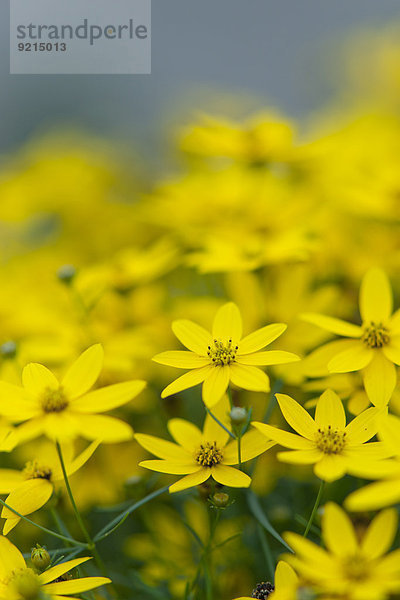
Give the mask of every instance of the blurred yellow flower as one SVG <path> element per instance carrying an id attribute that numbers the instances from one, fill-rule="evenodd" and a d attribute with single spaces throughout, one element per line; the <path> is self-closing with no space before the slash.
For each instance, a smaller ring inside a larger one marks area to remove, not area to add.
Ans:
<path id="1" fill-rule="evenodd" d="M 132 437 L 133 433 L 131 427 L 126 423 L 113 417 L 95 414 L 107 411 L 127 403 L 145 388 L 146 383 L 140 380 L 123 382 L 89 392 L 101 372 L 103 360 L 103 350 L 101 344 L 95 344 L 86 350 L 71 366 L 60 383 L 49 369 L 38 363 L 30 363 L 24 368 L 22 376 L 23 387 L 19 387 L 0 380 L 0 413 L 15 422 L 25 422 L 15 430 L 16 439 L 21 442 L 44 434 L 55 440 L 71 439 L 77 436 L 109 442 L 123 441 Z"/>
<path id="2" fill-rule="evenodd" d="M 302 315 L 303 319 L 333 333 L 355 339 L 347 343 L 346 348 L 331 358 L 328 364 L 329 371 L 339 373 L 363 370 L 364 385 L 371 402 L 377 406 L 383 406 L 388 403 L 396 385 L 397 379 L 395 365 L 400 365 L 400 309 L 392 314 L 393 306 L 392 293 L 389 281 L 385 273 L 381 269 L 371 268 L 365 275 L 362 282 L 360 292 L 360 311 L 362 319 L 362 325 L 358 326 L 339 319 L 313 313 L 306 313 Z"/>
<path id="3" fill-rule="evenodd" d="M 212 334 L 192 321 L 178 320 L 173 322 L 172 328 L 176 336 L 190 351 L 170 351 L 157 354 L 152 360 L 164 365 L 193 370 L 180 377 L 164 389 L 160 397 L 164 398 L 203 382 L 202 397 L 205 404 L 211 408 L 221 399 L 231 381 L 236 386 L 249 390 L 269 392 L 270 388 L 268 375 L 256 367 L 286 363 L 300 360 L 297 355 L 283 351 L 257 351 L 271 343 L 285 331 L 286 325 L 279 323 L 266 326 L 242 338 L 242 320 L 238 307 L 231 302 L 224 305 L 218 310 L 213 323 Z"/>

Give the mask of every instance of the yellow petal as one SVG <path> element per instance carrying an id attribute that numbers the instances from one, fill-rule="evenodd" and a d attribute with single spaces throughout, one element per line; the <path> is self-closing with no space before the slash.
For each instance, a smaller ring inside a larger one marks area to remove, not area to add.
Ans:
<path id="1" fill-rule="evenodd" d="M 154 455 L 160 458 L 181 463 L 189 463 L 193 457 L 192 453 L 173 443 L 151 435 L 145 434 L 135 434 L 135 438 L 141 446 Z"/>
<path id="2" fill-rule="evenodd" d="M 344 476 L 347 470 L 346 460 L 343 456 L 339 455 L 331 454 L 325 454 L 320 461 L 315 464 L 314 469 L 314 473 L 321 479 L 325 481 L 330 482 L 339 479 Z"/>
<path id="3" fill-rule="evenodd" d="M 389 280 L 384 271 L 378 268 L 370 268 L 365 275 L 361 283 L 360 294 L 360 311 L 363 322 L 387 323 L 392 313 L 392 292 Z"/>
<path id="4" fill-rule="evenodd" d="M 259 329 L 243 338 L 239 343 L 238 355 L 244 355 L 255 352 L 268 345 L 282 334 L 287 329 L 287 325 L 280 323 L 274 323 L 276 324 L 271 324 Z"/>
<path id="5" fill-rule="evenodd" d="M 4 536 L 0 536 L 0 579 L 3 580 L 12 574 L 12 572 L 16 570 L 25 568 L 26 564 L 24 559 L 20 551 Z"/>
<path id="6" fill-rule="evenodd" d="M 358 543 L 354 528 L 350 519 L 343 509 L 331 502 L 325 504 L 325 509 L 322 518 L 323 539 L 328 549 L 337 556 L 344 557 L 353 556 L 357 554 L 358 548 Z"/>
<path id="7" fill-rule="evenodd" d="M 258 352 L 253 354 L 241 355 L 236 357 L 237 362 L 244 365 L 269 366 L 269 365 L 286 364 L 293 362 L 299 361 L 300 359 L 297 355 L 289 352 L 283 351 L 267 351 L 263 352 Z"/>
<path id="8" fill-rule="evenodd" d="M 24 476 L 22 472 L 17 470 L 12 469 L 8 469 L 0 469 L 0 494 L 8 494 L 24 480 Z"/>
<path id="9" fill-rule="evenodd" d="M 81 564 L 91 559 L 91 557 L 83 557 L 64 562 L 48 569 L 39 575 L 39 580 L 42 585 L 53 581 L 62 575 L 66 573 Z"/>
<path id="10" fill-rule="evenodd" d="M 387 405 L 396 386 L 397 380 L 396 370 L 393 364 L 385 356 L 382 352 L 376 351 L 373 358 L 363 372 L 363 380 L 366 393 L 371 403 L 378 407 L 383 407 Z"/>
<path id="11" fill-rule="evenodd" d="M 279 429 L 278 428 L 267 424 L 256 422 L 251 423 L 255 427 L 268 438 L 285 447 L 297 450 L 307 450 L 315 448 L 315 444 L 310 440 L 298 435 Z"/>
<path id="12" fill-rule="evenodd" d="M 41 508 L 48 501 L 52 494 L 53 490 L 52 484 L 47 479 L 31 479 L 23 482 L 9 494 L 5 501 L 5 502 L 19 513 L 23 515 L 27 515 Z M 17 515 L 4 506 L 0 515 L 4 518 L 14 519 Z"/>
<path id="13" fill-rule="evenodd" d="M 62 381 L 62 385 L 65 390 L 66 395 L 71 399 L 81 396 L 89 390 L 98 378 L 102 368 L 104 353 L 101 344 L 94 344 L 82 353 L 78 359 L 69 368 Z"/>
<path id="14" fill-rule="evenodd" d="M 362 369 L 367 366 L 372 359 L 374 354 L 373 350 L 363 345 L 362 342 L 356 342 L 351 347 L 339 353 L 328 362 L 328 371 L 336 373 L 342 373 L 356 371 Z"/>
<path id="15" fill-rule="evenodd" d="M 88 393 L 80 397 L 75 399 L 70 402 L 70 408 L 78 412 L 89 413 L 98 413 L 108 411 L 127 403 L 138 395 L 146 387 L 146 382 L 139 380 L 132 380 L 108 386 L 102 388 Z"/>
<path id="16" fill-rule="evenodd" d="M 229 365 L 217 366 L 212 367 L 203 383 L 202 392 L 202 398 L 206 406 L 211 407 L 218 403 L 226 391 L 229 382 L 230 370 Z"/>
<path id="17" fill-rule="evenodd" d="M 378 514 L 372 521 L 363 537 L 361 544 L 361 549 L 364 555 L 368 557 L 370 561 L 385 554 L 391 547 L 397 532 L 398 518 L 397 513 L 395 509 L 387 509 Z"/>
<path id="18" fill-rule="evenodd" d="M 206 468 L 201 468 L 196 472 L 188 475 L 184 477 L 169 487 L 169 492 L 174 493 L 180 491 L 199 485 L 208 479 L 211 475 L 210 469 Z"/>
<path id="19" fill-rule="evenodd" d="M 312 378 L 319 377 L 324 377 L 329 375 L 328 366 L 329 363 L 332 358 L 348 348 L 354 347 L 354 340 L 350 339 L 341 339 L 337 339 L 326 344 L 325 344 L 312 352 L 303 359 L 301 368 L 304 375 Z"/>
<path id="20" fill-rule="evenodd" d="M 107 443 L 116 443 L 132 439 L 133 435 L 133 430 L 129 424 L 119 419 L 113 417 L 102 415 L 88 415 L 80 413 L 81 414 L 76 414 L 76 424 L 79 429 L 80 435 L 86 439 L 93 440 L 100 440 Z"/>
<path id="21" fill-rule="evenodd" d="M 365 410 L 370 406 L 370 401 L 365 391 L 363 390 L 356 390 L 350 397 L 347 405 L 349 412 L 356 416 Z"/>
<path id="22" fill-rule="evenodd" d="M 171 435 L 177 443 L 189 452 L 192 452 L 199 447 L 202 441 L 202 433 L 197 426 L 190 422 L 180 418 L 175 418 L 168 421 L 167 427 Z"/>
<path id="23" fill-rule="evenodd" d="M 40 397 L 47 388 L 55 390 L 59 388 L 59 382 L 52 372 L 43 365 L 36 363 L 30 363 L 24 367 L 22 374 L 22 381 L 25 389 L 33 395 Z"/>
<path id="24" fill-rule="evenodd" d="M 170 462 L 166 460 L 146 460 L 140 462 L 139 465 L 140 466 L 157 472 L 169 474 L 184 475 L 197 472 L 199 469 L 199 465 L 194 462 L 190 463 L 182 463 Z"/>
<path id="25" fill-rule="evenodd" d="M 208 375 L 215 366 L 207 366 L 205 367 L 199 368 L 184 374 L 170 384 L 163 390 L 161 394 L 161 398 L 165 398 L 173 394 L 175 394 L 183 390 L 190 388 L 203 382 Z"/>
<path id="26" fill-rule="evenodd" d="M 210 345 L 212 341 L 212 336 L 206 329 L 189 320 L 177 320 L 172 323 L 172 329 L 175 335 L 183 345 L 193 352 L 202 356 L 206 356 L 208 345 Z"/>
<path id="27" fill-rule="evenodd" d="M 275 394 L 283 415 L 290 426 L 301 435 L 310 440 L 314 441 L 315 435 L 317 429 L 314 421 L 306 410 L 297 402 L 289 396 L 284 394 Z"/>
<path id="28" fill-rule="evenodd" d="M 84 592 L 101 586 L 110 583 L 110 579 L 103 577 L 86 577 L 78 579 L 53 583 L 49 583 L 43 586 L 43 592 L 49 595 L 56 594 L 60 595 L 71 594 L 76 594 Z"/>
<path id="29" fill-rule="evenodd" d="M 363 331 L 361 327 L 347 322 L 343 320 L 315 313 L 304 313 L 300 315 L 301 319 L 317 326 L 332 333 L 346 337 L 358 338 L 362 336 Z"/>
<path id="30" fill-rule="evenodd" d="M 0 414 L 13 422 L 17 422 L 26 420 L 40 414 L 41 410 L 39 405 L 33 397 L 24 388 L 13 385 L 3 381 L 0 381 Z"/>
<path id="31" fill-rule="evenodd" d="M 224 464 L 219 464 L 211 468 L 211 473 L 214 480 L 223 485 L 236 488 L 249 487 L 251 483 L 251 479 L 248 475 L 241 471 L 232 467 L 223 465 Z"/>
<path id="32" fill-rule="evenodd" d="M 209 358 L 205 356 L 200 356 L 192 352 L 184 351 L 168 351 L 157 354 L 151 359 L 160 364 L 161 364 L 178 368 L 189 369 L 202 367 L 210 364 Z M 205 354 L 207 349 L 207 345 L 203 350 L 203 354 Z"/>
<path id="33" fill-rule="evenodd" d="M 231 338 L 233 345 L 237 345 L 241 339 L 242 333 L 242 321 L 239 309 L 233 302 L 229 302 L 220 307 L 216 314 L 213 324 L 212 333 L 213 339 L 221 340 L 221 341 L 226 342 Z"/>
<path id="34" fill-rule="evenodd" d="M 388 360 L 396 364 L 396 365 L 400 365 L 400 340 L 398 336 L 391 339 L 390 343 L 382 348 L 382 351 Z"/>
<path id="35" fill-rule="evenodd" d="M 295 587 L 299 580 L 297 575 L 294 570 L 289 564 L 282 560 L 280 560 L 277 565 L 275 572 L 275 586 L 278 591 L 283 589 Z"/>
<path id="36" fill-rule="evenodd" d="M 389 323 L 389 327 L 391 334 L 396 335 L 400 335 L 400 309 L 398 309 L 398 310 L 394 312 L 390 319 Z"/>
<path id="37" fill-rule="evenodd" d="M 345 505 L 348 510 L 353 511 L 375 510 L 384 507 L 393 505 L 400 502 L 400 478 L 397 479 L 373 483 L 358 490 L 349 495 L 345 501 Z"/>
<path id="38" fill-rule="evenodd" d="M 71 475 L 80 469 L 91 457 L 100 444 L 101 443 L 99 440 L 95 440 L 83 451 L 74 459 L 68 464 L 66 463 L 67 474 Z M 63 478 L 61 467 L 57 475 L 57 473 L 53 471 L 53 480 L 59 479 Z"/>
<path id="39" fill-rule="evenodd" d="M 291 532 L 287 532 L 283 536 L 285 540 L 300 558 L 304 557 L 307 561 L 311 561 L 313 565 L 323 569 L 329 572 L 332 562 L 331 558 L 326 551 L 309 540 L 297 534 Z"/>
<path id="40" fill-rule="evenodd" d="M 400 418 L 391 414 L 389 414 L 380 418 L 377 424 L 380 439 L 384 442 L 385 446 L 392 451 L 395 455 L 400 456 Z"/>
<path id="41" fill-rule="evenodd" d="M 279 452 L 277 455 L 278 459 L 282 462 L 293 464 L 313 464 L 321 460 L 322 455 L 321 451 L 316 448 L 305 450 L 296 450 L 284 452 Z"/>
<path id="42" fill-rule="evenodd" d="M 357 416 L 347 425 L 345 430 L 347 443 L 352 445 L 364 443 L 373 437 L 378 430 L 378 422 L 377 418 L 381 414 L 379 410 L 373 407 L 370 407 Z"/>
<path id="43" fill-rule="evenodd" d="M 346 417 L 342 402 L 337 394 L 329 389 L 322 394 L 317 403 L 315 417 L 315 422 L 318 428 L 325 428 L 329 426 L 342 430 L 346 427 Z"/>
<path id="44" fill-rule="evenodd" d="M 258 456 L 275 445 L 275 442 L 267 439 L 261 432 L 255 429 L 253 429 L 244 434 L 241 440 L 241 461 L 245 462 Z M 223 450 L 223 463 L 226 465 L 233 465 L 238 464 L 238 443 L 236 440 L 232 440 Z"/>
<path id="45" fill-rule="evenodd" d="M 8 535 L 9 532 L 20 522 L 21 518 L 20 517 L 16 517 L 14 518 L 10 518 L 5 520 L 3 528 L 3 534 L 4 536 Z"/>
<path id="46" fill-rule="evenodd" d="M 45 414 L 42 418 L 44 434 L 48 436 L 50 439 L 64 442 L 69 441 L 76 437 L 80 433 L 82 426 L 80 415 L 67 411 L 63 411 L 58 413 L 57 412 Z M 86 419 L 87 415 L 81 415 Z"/>
<path id="47" fill-rule="evenodd" d="M 252 391 L 266 392 L 270 391 L 270 384 L 268 376 L 261 370 L 254 366 L 241 365 L 238 363 L 232 363 L 229 365 L 230 371 L 230 378 L 233 384 L 240 388 Z"/>
<path id="48" fill-rule="evenodd" d="M 207 413 L 204 424 L 203 431 L 203 441 L 216 441 L 218 446 L 224 447 L 230 437 L 228 433 Z M 212 407 L 212 413 L 229 431 L 231 428 L 231 421 L 229 416 L 230 410 L 230 403 L 227 394 L 224 394 L 220 401 L 216 405 Z"/>

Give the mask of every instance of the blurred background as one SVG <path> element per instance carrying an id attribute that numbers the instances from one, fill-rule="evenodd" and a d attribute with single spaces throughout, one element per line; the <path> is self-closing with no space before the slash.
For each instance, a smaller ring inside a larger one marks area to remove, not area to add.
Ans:
<path id="1" fill-rule="evenodd" d="M 347 67 L 343 49 L 349 38 L 359 30 L 381 28 L 400 18 L 399 0 L 339 0 L 322 3 L 318 0 L 253 0 L 249 3 L 242 0 L 167 0 L 152 0 L 152 74 L 148 76 L 35 76 L 9 75 L 9 1 L 0 0 L 0 112 L 0 152 L 6 152 L 20 145 L 30 135 L 61 124 L 74 125 L 92 132 L 125 140 L 136 147 L 148 159 L 161 158 L 170 131 L 175 123 L 183 123 L 185 110 L 190 116 L 197 110 L 209 109 L 213 112 L 241 112 L 267 105 L 278 106 L 290 116 L 305 118 L 312 112 L 331 101 Z M 362 57 L 368 65 L 369 47 L 363 49 Z"/>

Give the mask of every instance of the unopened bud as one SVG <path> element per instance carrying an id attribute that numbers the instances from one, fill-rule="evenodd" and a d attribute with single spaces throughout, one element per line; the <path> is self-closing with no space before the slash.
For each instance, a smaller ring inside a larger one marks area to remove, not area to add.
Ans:
<path id="1" fill-rule="evenodd" d="M 59 280 L 67 285 L 69 285 L 73 280 L 76 274 L 76 269 L 73 265 L 69 264 L 65 264 L 60 267 L 57 271 L 57 276 Z"/>
<path id="2" fill-rule="evenodd" d="M 10 340 L 3 343 L 0 347 L 0 351 L 1 355 L 5 358 L 11 358 L 9 359 L 15 358 L 17 350 L 17 346 L 15 342 Z"/>
<path id="3" fill-rule="evenodd" d="M 41 546 L 38 544 L 31 550 L 31 559 L 32 563 L 39 571 L 43 571 L 50 565 L 51 559 L 49 554 L 46 548 Z"/>
<path id="4" fill-rule="evenodd" d="M 230 499 L 228 494 L 227 494 L 223 492 L 218 492 L 213 495 L 212 500 L 213 503 L 216 508 L 223 508 L 227 507 L 228 504 Z"/>
<path id="5" fill-rule="evenodd" d="M 240 407 L 233 407 L 230 412 L 230 418 L 233 425 L 241 425 L 246 422 L 248 414 L 246 408 Z"/>

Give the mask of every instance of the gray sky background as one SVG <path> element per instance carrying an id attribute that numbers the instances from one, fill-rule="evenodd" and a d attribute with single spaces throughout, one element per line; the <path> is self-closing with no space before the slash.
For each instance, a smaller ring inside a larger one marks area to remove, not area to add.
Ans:
<path id="1" fill-rule="evenodd" d="M 178 109 L 200 109 L 206 102 L 206 89 L 237 96 L 254 95 L 256 105 L 274 105 L 291 115 L 300 117 L 329 100 L 333 85 L 327 72 L 323 73 L 321 49 L 335 40 L 343 39 L 352 29 L 364 26 L 380 26 L 400 18 L 400 0 L 152 0 L 152 75 L 70 76 L 37 76 L 9 75 L 9 0 L 0 0 L 0 152 L 8 151 L 18 146 L 33 133 L 60 123 L 74 123 L 91 131 L 119 137 L 138 147 L 158 151 L 162 142 L 166 126 L 172 122 L 179 122 Z"/>

